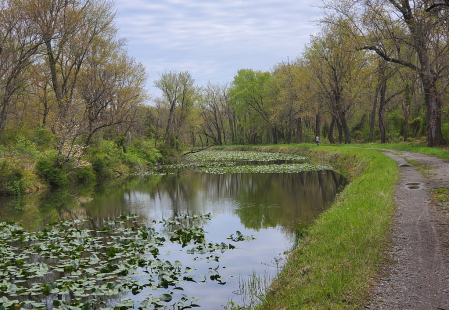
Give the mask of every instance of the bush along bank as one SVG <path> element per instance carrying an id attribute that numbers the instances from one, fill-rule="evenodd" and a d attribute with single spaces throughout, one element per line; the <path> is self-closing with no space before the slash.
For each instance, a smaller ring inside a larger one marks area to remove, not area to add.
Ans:
<path id="1" fill-rule="evenodd" d="M 341 171 L 352 180 L 337 198 L 332 206 L 320 216 L 302 237 L 291 253 L 280 275 L 272 284 L 259 309 L 361 309 L 369 298 L 368 291 L 372 282 L 383 261 L 394 210 L 394 188 L 398 178 L 398 168 L 394 161 L 376 150 L 342 147 L 318 147 L 311 145 L 292 145 L 288 146 L 277 146 L 251 147 L 252 150 L 285 152 L 306 155 L 322 163 L 329 164 Z"/>
<path id="2" fill-rule="evenodd" d="M 63 187 L 69 184 L 84 184 L 101 182 L 127 175 L 145 172 L 159 163 L 172 163 L 172 158 L 177 156 L 176 151 L 168 149 L 162 147 L 158 149 L 154 148 L 151 141 L 135 139 L 132 143 L 127 143 L 120 137 L 114 140 L 97 140 L 92 143 L 80 159 L 76 156 L 62 165 L 56 165 L 58 153 L 51 144 L 41 145 L 20 135 L 14 142 L 7 145 L 0 146 L 0 196 L 18 196 L 37 191 L 43 188 L 56 187 Z"/>

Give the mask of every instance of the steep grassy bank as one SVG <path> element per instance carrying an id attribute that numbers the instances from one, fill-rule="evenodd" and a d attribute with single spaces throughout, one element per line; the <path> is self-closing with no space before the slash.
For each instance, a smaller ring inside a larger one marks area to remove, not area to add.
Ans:
<path id="1" fill-rule="evenodd" d="M 298 153 L 310 156 L 323 163 L 329 163 L 350 177 L 352 181 L 338 197 L 332 207 L 322 214 L 293 251 L 278 279 L 273 283 L 264 303 L 258 309 L 361 309 L 368 296 L 368 290 L 377 271 L 382 263 L 384 250 L 388 240 L 388 233 L 394 209 L 393 193 L 395 184 L 398 178 L 398 168 L 394 161 L 375 150 L 340 147 L 305 145 L 282 146 L 231 147 L 226 149 L 246 149 Z"/>

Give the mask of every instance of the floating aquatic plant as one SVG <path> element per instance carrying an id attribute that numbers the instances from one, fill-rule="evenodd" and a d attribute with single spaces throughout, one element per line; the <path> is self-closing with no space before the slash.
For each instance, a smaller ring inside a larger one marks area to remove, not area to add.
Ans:
<path id="1" fill-rule="evenodd" d="M 217 174 L 234 173 L 294 173 L 306 171 L 332 170 L 332 167 L 326 165 L 305 163 L 303 164 L 283 164 L 275 165 L 277 164 L 267 165 L 246 165 L 231 167 L 210 167 L 200 169 L 201 172 Z"/>
<path id="2" fill-rule="evenodd" d="M 166 166 L 169 169 L 195 169 L 203 172 L 216 174 L 235 173 L 290 173 L 306 171 L 327 170 L 333 170 L 330 166 L 305 163 L 297 163 L 306 159 L 305 157 L 293 154 L 245 151 L 203 151 L 186 155 L 186 161 L 179 164 Z M 246 162 L 261 162 L 261 164 L 255 165 L 237 165 L 237 162 L 245 163 Z M 269 163 L 278 161 L 294 163 L 273 164 Z"/>
<path id="3" fill-rule="evenodd" d="M 193 153 L 186 155 L 186 158 L 192 161 L 234 161 L 238 160 L 253 161 L 262 161 L 291 160 L 302 160 L 306 159 L 305 157 L 293 154 L 277 153 L 264 152 L 248 151 L 203 151 L 201 152 Z"/>
<path id="4" fill-rule="evenodd" d="M 160 258 L 160 248 L 169 242 L 178 243 L 190 254 L 212 254 L 207 257 L 207 262 L 219 262 L 219 256 L 212 253 L 220 253 L 236 247 L 229 243 L 211 243 L 205 237 L 206 231 L 198 227 L 179 227 L 183 221 L 197 219 L 210 220 L 210 214 L 193 216 L 183 215 L 176 217 L 172 220 L 164 220 L 160 222 L 163 226 L 174 228 L 168 233 L 169 241 L 152 227 L 137 226 L 136 215 L 130 215 L 104 221 L 104 227 L 94 230 L 83 228 L 84 220 L 67 220 L 52 224 L 47 228 L 39 232 L 32 233 L 24 231 L 21 226 L 13 222 L 0 222 L 0 309 L 100 309 L 108 309 L 109 304 L 114 303 L 114 309 L 124 309 L 136 307 L 134 300 L 127 299 L 125 295 L 145 293 L 147 297 L 138 305 L 138 309 L 182 309 L 197 306 L 198 298 L 176 294 L 186 282 L 206 283 L 206 277 L 193 275 L 195 268 L 187 266 L 177 260 L 173 262 Z M 225 279 L 218 274 L 218 268 L 209 268 L 209 280 L 225 285 Z M 164 293 L 160 295 L 147 294 L 152 290 L 165 289 Z M 235 242 L 249 239 L 237 232 L 238 238 L 231 240 Z"/>

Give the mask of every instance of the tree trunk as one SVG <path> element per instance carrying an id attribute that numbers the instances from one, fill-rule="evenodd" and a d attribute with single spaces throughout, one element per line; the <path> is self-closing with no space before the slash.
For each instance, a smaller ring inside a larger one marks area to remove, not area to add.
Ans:
<path id="1" fill-rule="evenodd" d="M 403 141 L 406 142 L 407 142 L 408 138 L 409 126 L 409 115 L 410 117 L 409 110 L 410 106 L 404 106 L 403 104 L 404 116 L 404 124 Z"/>
<path id="2" fill-rule="evenodd" d="M 175 106 L 176 102 L 172 102 L 170 107 L 168 119 L 163 141 L 165 145 L 167 143 L 167 139 L 169 134 L 171 123 L 172 125 L 172 120 L 175 108 Z"/>
<path id="3" fill-rule="evenodd" d="M 343 133 L 342 126 L 340 122 L 340 121 L 341 120 L 336 118 L 335 120 L 337 127 L 339 138 L 338 136 L 339 143 L 340 145 L 343 141 Z"/>
<path id="4" fill-rule="evenodd" d="M 385 119 L 386 99 L 385 94 L 386 96 L 386 81 L 382 81 L 380 92 L 379 116 L 379 128 L 380 132 L 381 144 L 386 143 L 386 136 Z"/>
<path id="5" fill-rule="evenodd" d="M 191 141 L 192 139 L 192 143 L 193 149 L 196 145 L 196 143 L 195 134 L 192 130 L 191 135 L 192 133 Z"/>
<path id="6" fill-rule="evenodd" d="M 55 94 L 56 100 L 58 104 L 60 111 L 63 110 L 63 98 L 61 87 L 58 80 L 57 75 L 56 62 L 53 51 L 53 48 L 51 44 L 51 38 L 44 38 L 44 42 L 46 47 L 46 54 L 51 75 L 52 87 Z"/>
<path id="7" fill-rule="evenodd" d="M 315 132 L 316 136 L 321 136 L 321 115 L 319 112 L 316 116 L 315 128 Z"/>
<path id="8" fill-rule="evenodd" d="M 222 135 L 219 123 L 218 124 L 218 120 L 217 119 L 216 125 L 217 135 L 217 139 L 218 145 L 222 145 Z"/>
<path id="9" fill-rule="evenodd" d="M 43 117 L 42 121 L 42 125 L 46 127 L 47 123 L 47 120 L 49 111 L 48 102 L 45 102 L 44 105 Z"/>
<path id="10" fill-rule="evenodd" d="M 335 143 L 334 137 L 333 135 L 335 122 L 335 118 L 333 116 L 332 118 L 330 126 L 329 124 L 328 138 L 329 142 L 333 144 Z"/>
<path id="11" fill-rule="evenodd" d="M 428 146 L 432 147 L 437 146 L 441 144 L 443 139 L 442 135 L 441 126 L 441 100 L 438 95 L 437 88 L 435 81 L 429 79 L 423 78 L 423 86 L 425 94 L 425 98 L 427 110 L 427 140 Z"/>
<path id="12" fill-rule="evenodd" d="M 380 84 L 379 83 L 376 87 L 375 94 L 374 102 L 373 103 L 373 107 L 371 115 L 370 124 L 370 140 L 373 140 L 374 138 L 374 134 L 375 118 L 376 114 L 378 97 L 380 88 Z"/>
<path id="13" fill-rule="evenodd" d="M 276 127 L 273 127 L 272 130 L 273 143 L 276 144 L 278 144 L 278 131 Z"/>
<path id="14" fill-rule="evenodd" d="M 3 101 L 3 107 L 1 112 L 0 113 L 0 138 L 2 138 L 4 133 L 4 127 L 5 129 L 7 119 L 9 102 L 5 99 Z"/>
<path id="15" fill-rule="evenodd" d="M 404 115 L 404 130 L 403 134 L 404 142 L 407 142 L 409 130 L 410 109 L 412 99 L 412 95 L 413 89 L 409 86 L 411 85 L 407 85 L 406 90 L 403 96 L 402 105 L 402 107 Z"/>
<path id="16" fill-rule="evenodd" d="M 296 137 L 296 143 L 301 143 L 303 142 L 302 131 L 302 119 L 300 116 L 297 120 L 297 127 L 296 132 L 297 130 Z"/>
<path id="17" fill-rule="evenodd" d="M 344 132 L 345 140 L 344 138 L 345 144 L 350 144 L 351 142 L 351 136 L 350 132 L 345 115 L 346 114 L 342 113 L 341 118 L 341 126 Z"/>
<path id="18" fill-rule="evenodd" d="M 4 92 L 2 102 L 2 109 L 0 113 L 0 139 L 2 138 L 4 133 L 4 129 L 6 125 L 7 120 L 9 111 L 9 107 L 11 103 L 11 98 L 14 92 L 14 88 L 12 84 L 13 79 L 9 78 L 6 82 L 6 85 L 3 90 Z"/>

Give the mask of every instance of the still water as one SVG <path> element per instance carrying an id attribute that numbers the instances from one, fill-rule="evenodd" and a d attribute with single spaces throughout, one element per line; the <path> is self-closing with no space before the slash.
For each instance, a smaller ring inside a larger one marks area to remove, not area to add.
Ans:
<path id="1" fill-rule="evenodd" d="M 201 298 L 197 303 L 204 309 L 219 309 L 231 300 L 238 304 L 249 303 L 242 291 L 242 285 L 251 275 L 255 275 L 260 279 L 269 279 L 277 274 L 285 257 L 284 253 L 292 247 L 297 233 L 311 223 L 333 200 L 336 194 L 345 185 L 346 179 L 334 171 L 319 171 L 295 173 L 267 174 L 224 174 L 220 175 L 186 171 L 170 175 L 151 176 L 131 181 L 123 185 L 94 191 L 86 190 L 60 190 L 34 200 L 29 197 L 26 205 L 6 200 L 0 200 L 0 220 L 13 220 L 21 224 L 25 230 L 34 231 L 42 230 L 48 224 L 56 221 L 81 218 L 88 219 L 88 225 L 92 229 L 104 227 L 103 219 L 118 218 L 122 214 L 138 214 L 139 224 L 155 227 L 164 235 L 164 227 L 157 223 L 163 219 L 169 220 L 183 214 L 196 215 L 212 214 L 212 220 L 193 223 L 202 227 L 209 233 L 205 237 L 212 242 L 230 241 L 226 237 L 239 231 L 246 236 L 255 236 L 254 240 L 247 242 L 237 242 L 237 249 L 218 254 L 208 261 L 209 255 L 187 254 L 177 245 L 167 246 L 161 249 L 161 253 L 165 253 L 167 259 L 181 261 L 183 265 L 195 268 L 195 275 L 207 274 L 210 268 L 216 269 L 223 281 L 203 281 L 189 282 L 183 285 L 184 294 Z M 128 294 L 138 303 L 145 296 Z M 113 307 L 114 300 L 110 302 Z M 156 295 L 164 293 L 160 291 Z"/>

